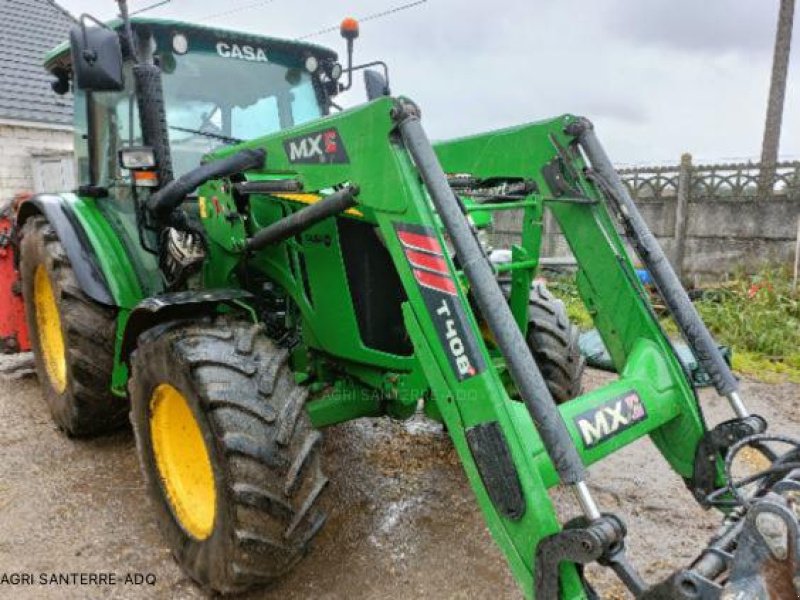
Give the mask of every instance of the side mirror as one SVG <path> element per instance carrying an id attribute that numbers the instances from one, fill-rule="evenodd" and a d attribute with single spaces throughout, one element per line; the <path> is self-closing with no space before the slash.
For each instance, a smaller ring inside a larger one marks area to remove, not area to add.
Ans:
<path id="1" fill-rule="evenodd" d="M 390 95 L 390 91 L 386 80 L 382 74 L 374 70 L 368 69 L 364 71 L 364 78 L 366 90 L 366 94 L 369 101 L 382 97 Z"/>
<path id="2" fill-rule="evenodd" d="M 70 33 L 70 41 L 74 82 L 77 88 L 92 91 L 120 91 L 124 88 L 123 65 L 123 56 L 119 37 L 117 33 L 91 17 L 83 15 L 80 20 L 80 25 L 73 27 Z M 87 27 L 85 22 L 87 18 L 97 23 L 97 27 Z"/>

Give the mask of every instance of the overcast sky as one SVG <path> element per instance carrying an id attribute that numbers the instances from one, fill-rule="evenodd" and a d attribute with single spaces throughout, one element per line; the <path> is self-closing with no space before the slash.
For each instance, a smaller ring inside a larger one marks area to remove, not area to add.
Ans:
<path id="1" fill-rule="evenodd" d="M 383 59 L 390 64 L 393 93 L 410 96 L 422 106 L 424 125 L 433 138 L 446 138 L 572 112 L 591 117 L 614 160 L 619 163 L 673 162 L 686 150 L 699 159 L 734 159 L 759 156 L 779 0 L 496 0 L 489 2 L 454 0 L 428 0 L 424 5 L 381 19 L 363 23 L 356 51 L 357 60 Z M 410 0 L 350 0 L 344 3 L 327 0 L 176 0 L 148 14 L 295 39 L 339 22 L 345 16 L 364 17 Z M 800 42 L 796 33 L 789 79 L 780 156 L 800 159 Z M 75 14 L 90 11 L 102 19 L 114 17 L 116 4 L 110 0 L 61 0 L 60 4 Z M 336 32 L 309 40 L 341 51 L 345 45 Z M 155 0 L 130 0 L 131 11 L 152 4 Z"/>

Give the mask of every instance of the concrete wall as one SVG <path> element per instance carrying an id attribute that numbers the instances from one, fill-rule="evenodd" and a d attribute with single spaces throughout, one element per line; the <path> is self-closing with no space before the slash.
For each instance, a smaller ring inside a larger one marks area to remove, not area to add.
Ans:
<path id="1" fill-rule="evenodd" d="M 752 272 L 767 264 L 783 263 L 791 264 L 794 260 L 800 210 L 800 197 L 784 197 L 774 196 L 766 200 L 727 200 L 703 199 L 688 202 L 683 269 L 685 276 L 705 278 L 721 276 L 739 269 Z M 675 254 L 675 199 L 643 200 L 637 203 L 645 219 L 671 258 Z"/>
<path id="2" fill-rule="evenodd" d="M 684 163 L 675 167 L 657 167 L 623 170 L 621 174 L 643 215 L 675 267 L 685 280 L 717 279 L 741 269 L 752 273 L 767 264 L 781 263 L 791 265 L 795 259 L 800 213 L 800 163 L 782 163 L 773 188 L 764 194 L 755 189 L 759 174 L 758 164 L 693 166 L 686 154 Z M 519 240 L 519 211 L 495 214 L 492 242 L 496 247 L 507 247 Z M 542 250 L 543 256 L 562 257 L 571 255 L 566 242 L 553 218 L 546 213 Z M 685 219 L 679 224 L 679 198 L 683 198 Z M 683 239 L 681 265 L 677 261 L 680 255 L 678 244 Z M 680 172 L 683 168 L 686 176 L 681 184 Z"/>
<path id="3" fill-rule="evenodd" d="M 39 125 L 19 123 L 0 123 L 0 200 L 9 198 L 21 191 L 33 191 L 33 161 L 36 156 L 71 153 L 73 148 L 73 134 L 71 130 L 51 128 L 45 125 Z"/>

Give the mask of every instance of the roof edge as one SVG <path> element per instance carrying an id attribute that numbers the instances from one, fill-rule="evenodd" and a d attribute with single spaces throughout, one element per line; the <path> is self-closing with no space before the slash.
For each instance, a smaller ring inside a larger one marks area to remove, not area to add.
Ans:
<path id="1" fill-rule="evenodd" d="M 54 0 L 47 0 L 52 6 L 61 12 L 72 21 L 77 24 L 78 19 L 71 13 L 66 9 L 59 4 Z"/>
<path id="2" fill-rule="evenodd" d="M 66 123 L 54 123 L 42 120 L 42 121 L 7 118 L 0 115 L 0 126 L 5 126 L 35 129 L 40 129 L 57 130 L 67 132 L 74 132 L 74 126 Z"/>
<path id="3" fill-rule="evenodd" d="M 273 37 L 262 34 L 224 28 L 178 20 L 144 17 L 133 17 L 130 22 L 134 25 L 139 24 L 166 27 L 181 27 L 209 33 L 217 33 L 231 37 L 237 36 L 261 40 L 267 44 L 286 44 L 305 49 L 337 61 L 338 57 L 337 52 L 327 47 L 295 39 Z M 54 62 L 69 50 L 69 42 L 66 40 L 46 53 L 44 60 L 45 69 L 50 69 Z M 105 23 L 110 28 L 119 28 L 122 24 L 121 19 L 114 19 Z M 71 15 L 69 15 L 77 25 L 78 21 Z M 54 0 L 48 0 L 54 4 Z"/>

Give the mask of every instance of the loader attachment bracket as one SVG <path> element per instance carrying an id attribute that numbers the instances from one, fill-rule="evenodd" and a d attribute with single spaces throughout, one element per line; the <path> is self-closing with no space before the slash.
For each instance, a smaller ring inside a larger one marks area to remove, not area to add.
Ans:
<path id="1" fill-rule="evenodd" d="M 625 557 L 625 543 L 626 527 L 620 518 L 615 515 L 606 513 L 600 518 L 589 523 L 582 517 L 566 523 L 562 531 L 543 540 L 537 548 L 535 557 L 536 571 L 533 598 L 559 598 L 559 568 L 562 562 L 570 562 L 581 566 L 594 562 L 611 567 L 629 588 L 637 595 L 645 589 L 644 582 Z"/>
<path id="2" fill-rule="evenodd" d="M 743 521 L 731 523 L 729 532 L 719 537 L 728 541 L 724 545 L 714 541 L 706 552 L 688 569 L 678 571 L 662 582 L 650 588 L 639 597 L 643 600 L 718 600 L 725 598 L 742 598 L 764 600 L 775 598 L 796 598 L 799 593 L 800 572 L 798 560 L 798 542 L 800 531 L 795 511 L 781 494 L 769 493 L 752 505 Z M 730 573 L 723 585 L 715 582 L 725 570 Z M 714 558 L 708 562 L 712 550 Z"/>
<path id="3" fill-rule="evenodd" d="M 796 508 L 790 508 L 782 496 L 777 494 L 771 494 L 751 508 L 747 516 L 743 530 L 739 537 L 737 549 L 732 563 L 730 580 L 725 589 L 732 597 L 769 598 L 793 598 L 798 596 L 797 584 L 800 571 L 798 567 L 798 540 L 800 533 L 796 516 Z"/>
<path id="4" fill-rule="evenodd" d="M 642 596 L 642 600 L 718 600 L 721 592 L 721 586 L 690 570 L 682 570 L 673 574 L 665 581 L 651 588 Z"/>
<path id="5" fill-rule="evenodd" d="M 698 445 L 695 455 L 693 477 L 686 482 L 696 500 L 704 507 L 712 506 L 707 497 L 718 488 L 719 458 L 727 455 L 729 449 L 736 443 L 750 436 L 763 433 L 767 430 L 767 423 L 763 418 L 757 415 L 753 415 L 743 418 L 736 418 L 720 423 L 713 429 L 706 432 Z"/>

